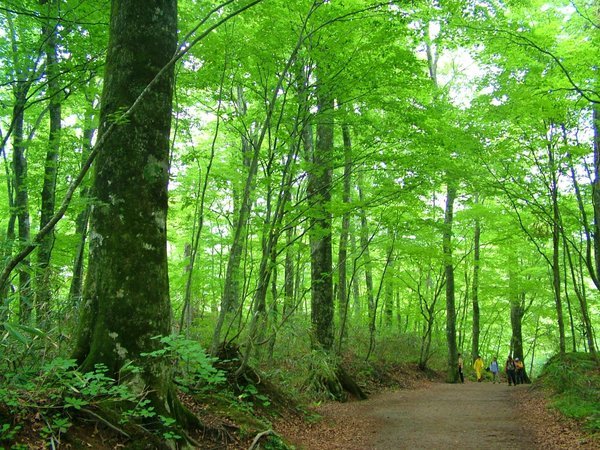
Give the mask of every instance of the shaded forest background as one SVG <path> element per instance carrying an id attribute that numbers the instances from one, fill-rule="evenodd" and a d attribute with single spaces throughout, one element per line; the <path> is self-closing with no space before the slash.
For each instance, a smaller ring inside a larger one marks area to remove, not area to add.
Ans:
<path id="1" fill-rule="evenodd" d="M 367 1 L 227 1 L 220 5 L 192 0 L 178 1 L 178 45 L 173 62 L 173 105 L 169 144 L 167 243 L 171 336 L 158 336 L 144 357 L 173 355 L 203 370 L 199 374 L 184 368 L 182 385 L 199 384 L 218 391 L 222 373 L 214 369 L 212 357 L 235 358 L 234 376 L 248 376 L 248 366 L 292 394 L 344 398 L 354 375 L 382 364 L 413 363 L 423 370 L 446 370 L 448 381 L 457 381 L 457 356 L 505 359 L 509 352 L 525 361 L 527 374 L 534 374 L 552 354 L 571 352 L 596 353 L 600 279 L 599 25 L 598 6 L 592 1 L 429 1 L 372 3 Z M 71 370 L 85 296 L 90 243 L 104 238 L 90 224 L 90 214 L 116 203 L 93 189 L 101 128 L 136 126 L 125 103 L 100 120 L 111 7 L 109 1 L 1 1 L 0 6 L 0 146 L 4 168 L 0 186 L 1 274 L 2 371 L 7 374 Z M 153 179 L 162 168 L 159 163 L 143 167 L 141 179 Z M 134 201 L 146 191 L 133 183 L 123 187 Z M 123 261 L 146 257 L 123 246 Z M 138 309 L 123 312 L 135 319 Z"/>

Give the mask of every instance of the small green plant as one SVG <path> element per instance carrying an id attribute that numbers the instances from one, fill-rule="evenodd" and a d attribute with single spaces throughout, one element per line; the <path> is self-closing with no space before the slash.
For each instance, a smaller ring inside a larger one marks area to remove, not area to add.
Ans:
<path id="1" fill-rule="evenodd" d="M 61 415 L 57 414 L 50 418 L 47 422 L 46 426 L 43 427 L 41 431 L 42 436 L 46 438 L 52 437 L 59 441 L 62 434 L 66 433 L 72 424 L 69 419 Z"/>
<path id="2" fill-rule="evenodd" d="M 163 347 L 152 352 L 142 354 L 142 356 L 154 358 L 168 358 L 176 367 L 175 382 L 181 387 L 183 391 L 202 391 L 210 388 L 211 389 L 225 381 L 225 376 L 224 372 L 215 368 L 213 364 L 216 360 L 216 358 L 209 357 L 199 343 L 185 338 L 181 336 L 169 335 L 171 336 L 159 336 L 155 338 L 159 340 Z"/>
<path id="3" fill-rule="evenodd" d="M 249 405 L 250 407 L 254 407 L 254 402 L 259 401 L 264 408 L 268 407 L 271 403 L 269 397 L 263 394 L 260 394 L 257 388 L 253 384 L 249 384 L 243 388 L 241 394 L 238 395 L 238 400 L 242 401 Z"/>
<path id="4" fill-rule="evenodd" d="M 99 364 L 92 372 L 82 373 L 78 371 L 74 360 L 57 357 L 36 367 L 32 366 L 4 372 L 0 392 L 0 402 L 8 415 L 14 418 L 15 425 L 3 424 L 0 433 L 0 441 L 12 444 L 12 448 L 16 448 L 19 433 L 24 427 L 25 423 L 42 420 L 45 425 L 38 430 L 40 438 L 57 443 L 72 425 L 71 415 L 83 409 L 110 403 L 134 402 L 138 397 L 127 390 L 126 386 L 120 385 L 112 378 L 107 375 L 107 368 Z"/>
<path id="5" fill-rule="evenodd" d="M 182 438 L 182 435 L 177 434 L 176 429 L 176 420 L 170 417 L 166 417 L 159 414 L 159 419 L 163 428 L 162 437 L 167 440 L 178 440 Z"/>
<path id="6" fill-rule="evenodd" d="M 23 428 L 19 425 L 11 426 L 13 425 L 6 423 L 4 423 L 0 425 L 0 442 L 5 441 L 12 441 L 17 433 Z"/>

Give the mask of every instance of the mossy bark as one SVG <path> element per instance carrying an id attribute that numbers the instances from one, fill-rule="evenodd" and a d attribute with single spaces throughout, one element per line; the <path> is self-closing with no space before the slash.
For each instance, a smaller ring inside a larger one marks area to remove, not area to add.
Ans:
<path id="1" fill-rule="evenodd" d="M 56 200 L 56 190 L 60 145 L 62 116 L 60 86 L 58 80 L 59 69 L 58 64 L 58 29 L 59 21 L 49 18 L 42 30 L 46 43 L 46 71 L 48 78 L 48 91 L 51 97 L 48 108 L 49 118 L 49 137 L 44 168 L 44 180 L 41 193 L 40 222 L 39 227 L 40 231 L 50 221 L 55 212 Z M 37 325 L 43 328 L 48 327 L 50 304 L 52 297 L 50 282 L 52 271 L 50 260 L 55 239 L 53 230 L 41 240 L 38 248 L 36 269 L 36 283 L 35 302 Z M 49 1 L 46 10 L 50 18 L 56 14 L 57 1 Z"/>
<path id="2" fill-rule="evenodd" d="M 472 316 L 472 349 L 471 353 L 474 358 L 479 354 L 480 322 L 479 291 L 480 258 L 480 247 L 481 227 L 479 218 L 475 218 L 474 237 L 474 242 L 473 246 L 474 250 L 473 263 L 473 273 L 472 296 L 472 305 L 473 309 Z M 478 195 L 476 194 L 475 198 L 476 204 L 478 201 Z"/>
<path id="3" fill-rule="evenodd" d="M 458 357 L 456 333 L 456 318 L 455 295 L 454 273 L 453 258 L 452 233 L 454 204 L 457 194 L 456 182 L 449 177 L 447 187 L 447 193 L 444 224 L 443 239 L 443 244 L 444 262 L 446 281 L 446 332 L 448 352 L 448 382 L 454 383 L 458 382 Z"/>
<path id="4" fill-rule="evenodd" d="M 332 221 L 330 209 L 332 182 L 332 175 L 334 131 L 333 115 L 334 111 L 334 100 L 323 80 L 322 73 L 320 71 L 317 86 L 317 95 L 318 109 L 316 130 L 317 134 L 316 144 L 311 157 L 308 178 L 307 196 L 310 206 L 311 288 L 311 319 L 313 331 L 316 338 L 315 347 L 320 347 L 328 351 L 332 349 L 334 340 L 333 325 L 334 306 L 333 300 L 332 257 Z"/>
<path id="5" fill-rule="evenodd" d="M 112 0 L 110 35 L 100 118 L 100 133 L 105 139 L 94 165 L 93 206 L 90 221 L 90 236 L 89 265 L 84 288 L 81 316 L 74 354 L 84 371 L 93 370 L 96 364 L 104 364 L 115 378 L 125 365 L 132 363 L 142 369 L 133 384 L 150 392 L 156 411 L 173 413 L 174 400 L 167 366 L 157 358 L 142 358 L 141 353 L 153 351 L 160 344 L 152 337 L 170 334 L 171 316 L 168 283 L 166 241 L 167 192 L 173 73 L 172 67 L 147 89 L 160 70 L 168 64 L 177 47 L 177 0 Z M 125 119 L 119 118 L 143 93 L 142 100 Z M 117 125 L 107 134 L 110 125 L 116 121 Z"/>

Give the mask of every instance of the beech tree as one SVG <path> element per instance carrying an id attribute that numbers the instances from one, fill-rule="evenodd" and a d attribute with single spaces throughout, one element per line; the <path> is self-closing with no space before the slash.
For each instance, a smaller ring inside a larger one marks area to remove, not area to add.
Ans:
<path id="1" fill-rule="evenodd" d="M 111 8 L 110 34 L 100 115 L 100 138 L 102 142 L 94 167 L 93 198 L 94 205 L 90 220 L 90 251 L 75 356 L 84 371 L 92 371 L 99 364 L 103 364 L 115 379 L 127 380 L 121 369 L 132 363 L 142 369 L 138 376 L 128 380 L 136 390 L 146 390 L 158 412 L 172 416 L 178 412 L 166 361 L 155 358 L 142 358 L 141 354 L 158 348 L 159 343 L 154 337 L 169 334 L 171 327 L 171 312 L 167 266 L 167 188 L 169 168 L 169 146 L 173 85 L 173 67 L 170 61 L 177 49 L 177 9 L 175 0 L 153 0 L 144 4 L 131 0 L 113 0 Z"/>
<path id="2" fill-rule="evenodd" d="M 71 347 L 85 371 L 103 363 L 113 376 L 151 390 L 157 402 L 175 410 L 168 367 L 139 355 L 159 348 L 153 337 L 179 331 L 218 354 L 226 343 L 240 368 L 297 373 L 332 394 L 328 381 L 340 384 L 337 368 L 349 362 L 389 357 L 414 363 L 422 370 L 447 370 L 449 381 L 456 381 L 457 352 L 467 361 L 480 352 L 485 360 L 514 351 L 532 369 L 556 350 L 597 350 L 600 190 L 597 72 L 598 49 L 591 3 L 583 1 L 576 10 L 568 0 L 512 2 L 510 12 L 497 2 L 402 2 L 271 0 L 220 26 L 234 8 L 247 8 L 261 0 L 227 0 L 223 4 L 179 0 L 179 25 L 175 23 L 175 1 L 113 0 L 105 74 L 94 65 L 104 63 L 106 18 L 94 2 L 10 0 L 0 10 L 4 41 L 0 39 L 0 127 L 4 167 L 0 221 L 3 230 L 0 327 L 26 334 L 56 336 Z M 176 28 L 198 30 L 197 14 L 205 14 L 206 40 L 187 48 L 193 37 L 182 38 L 176 75 L 169 64 L 176 51 Z M 95 152 L 93 187 L 68 188 Z M 126 376 L 122 369 L 131 363 L 143 369 L 139 377 Z M 54 204 L 66 191 L 73 200 L 68 208 Z M 42 317 L 49 320 L 44 330 L 20 328 L 40 325 Z M 58 225 L 52 210 L 61 211 L 65 218 Z M 33 235 L 39 222 L 42 239 Z"/>

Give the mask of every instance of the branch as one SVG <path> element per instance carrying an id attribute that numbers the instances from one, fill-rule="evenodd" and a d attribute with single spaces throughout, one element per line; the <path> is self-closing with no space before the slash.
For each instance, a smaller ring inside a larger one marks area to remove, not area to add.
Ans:
<path id="1" fill-rule="evenodd" d="M 129 439 L 131 438 L 131 436 L 123 430 L 117 427 L 107 420 L 101 416 L 86 408 L 82 408 L 79 410 L 93 417 L 97 420 L 101 422 L 108 427 L 120 434 Z"/>
<path id="2" fill-rule="evenodd" d="M 497 33 L 503 33 L 513 38 L 518 41 L 522 41 L 522 43 L 517 42 L 517 44 L 531 47 L 543 54 L 548 56 L 556 63 L 567 79 L 569 83 L 577 93 L 592 104 L 596 104 L 600 103 L 600 98 L 595 99 L 589 96 L 589 92 L 599 98 L 599 94 L 595 91 L 581 88 L 573 79 L 570 73 L 561 61 L 560 58 L 550 51 L 543 48 L 531 39 L 527 37 L 509 30 L 495 29 L 483 29 L 475 27 L 464 26 L 466 27 L 478 31 Z"/>
<path id="3" fill-rule="evenodd" d="M 571 0 L 570 3 L 573 8 L 574 8 L 578 15 L 584 19 L 593 27 L 597 29 L 600 29 L 600 25 L 592 20 L 591 18 L 586 15 L 583 14 L 578 7 L 575 2 L 576 1 Z"/>
<path id="4" fill-rule="evenodd" d="M 261 2 L 263 0 L 254 0 L 253 2 L 229 14 L 205 31 L 189 45 L 185 46 L 180 46 L 171 59 L 156 75 L 144 89 L 133 103 L 120 117 L 110 124 L 91 150 L 89 155 L 78 175 L 69 186 L 59 209 L 48 222 L 39 232 L 34 239 L 9 261 L 0 275 L 0 289 L 3 289 L 9 278 L 12 270 L 30 254 L 63 217 L 67 210 L 73 196 L 75 192 L 84 179 L 98 153 L 107 139 L 113 132 L 118 123 L 126 122 L 152 89 L 169 69 L 180 59 L 213 30 L 230 19 L 253 6 Z"/>

